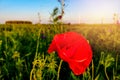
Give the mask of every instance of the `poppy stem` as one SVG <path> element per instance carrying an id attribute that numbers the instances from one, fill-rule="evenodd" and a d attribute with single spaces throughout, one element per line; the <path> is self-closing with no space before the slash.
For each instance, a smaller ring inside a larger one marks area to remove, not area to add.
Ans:
<path id="1" fill-rule="evenodd" d="M 39 38 L 40 40 L 40 33 L 42 29 L 41 27 L 38 32 L 39 32 L 38 35 L 37 43 L 36 47 L 36 51 L 35 55 L 34 60 L 37 60 L 38 56 L 38 50 L 40 42 Z"/>
<path id="2" fill-rule="evenodd" d="M 58 68 L 57 79 L 58 80 L 59 80 L 59 76 L 61 67 L 63 60 L 61 60 Z"/>

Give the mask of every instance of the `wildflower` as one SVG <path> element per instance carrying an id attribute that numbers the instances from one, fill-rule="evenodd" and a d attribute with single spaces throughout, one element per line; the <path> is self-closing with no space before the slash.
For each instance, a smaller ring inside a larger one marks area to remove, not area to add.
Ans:
<path id="1" fill-rule="evenodd" d="M 89 65 L 92 59 L 92 51 L 90 46 L 86 39 L 81 35 L 77 33 L 73 32 L 66 32 L 66 33 L 54 35 L 56 36 L 54 38 L 48 49 L 48 53 L 50 53 L 54 51 L 56 51 L 57 52 L 59 57 L 63 60 L 68 63 L 70 68 L 73 72 L 75 75 L 79 75 L 84 73 L 86 69 Z"/>

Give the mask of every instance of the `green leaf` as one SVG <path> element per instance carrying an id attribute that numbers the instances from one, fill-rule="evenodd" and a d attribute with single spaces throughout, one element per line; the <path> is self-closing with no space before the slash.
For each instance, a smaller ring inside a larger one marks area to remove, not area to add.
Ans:
<path id="1" fill-rule="evenodd" d="M 55 7 L 51 16 L 54 17 L 58 14 L 58 7 L 56 7 L 56 9 Z"/>
<path id="2" fill-rule="evenodd" d="M 100 76 L 100 74 L 98 74 L 95 79 L 96 80 L 98 80 Z"/>

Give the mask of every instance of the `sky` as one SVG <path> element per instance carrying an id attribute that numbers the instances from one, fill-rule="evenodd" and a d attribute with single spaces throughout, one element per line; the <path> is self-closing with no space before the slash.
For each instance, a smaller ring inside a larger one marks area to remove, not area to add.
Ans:
<path id="1" fill-rule="evenodd" d="M 120 0 L 65 0 L 65 6 L 64 11 L 65 9 L 65 14 L 63 18 L 63 21 L 67 23 L 102 23 L 100 22 L 107 23 L 113 23 L 113 15 L 116 14 L 118 15 L 118 19 L 120 20 Z M 33 22 L 34 23 L 38 23 L 39 20 L 38 13 L 40 14 L 41 22 L 42 23 L 49 23 L 49 21 L 50 15 L 55 7 L 56 7 L 60 8 L 60 4 L 59 4 L 58 0 L 0 0 L 0 23 L 5 23 L 5 21 L 10 20 L 28 20 Z"/>

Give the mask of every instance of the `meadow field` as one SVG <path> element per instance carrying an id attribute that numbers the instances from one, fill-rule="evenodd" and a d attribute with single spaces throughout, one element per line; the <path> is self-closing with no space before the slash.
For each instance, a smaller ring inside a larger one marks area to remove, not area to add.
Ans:
<path id="1" fill-rule="evenodd" d="M 20 24 L 7 24 L 9 25 L 4 24 L 0 24 L 0 80 L 120 80 L 120 29 L 120 25 L 112 24 L 64 24 L 66 25 L 60 24 L 38 24 L 34 25 Z M 48 48 L 55 34 L 66 32 L 68 32 L 69 31 L 74 31 L 79 33 L 83 35 L 88 41 L 92 48 L 93 54 L 92 62 L 91 63 L 89 67 L 84 74 L 77 76 L 74 75 L 70 69 L 67 63 L 63 61 L 62 65 L 60 66 L 60 59 L 57 55 L 56 53 L 50 54 L 47 53 Z M 58 70 L 59 66 L 60 68 L 60 72 L 58 72 Z"/>

